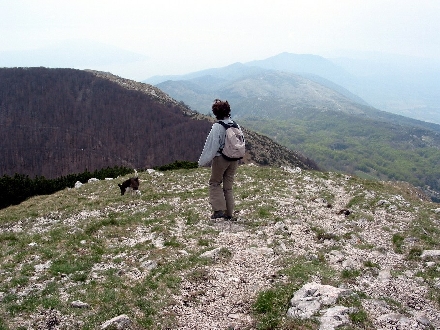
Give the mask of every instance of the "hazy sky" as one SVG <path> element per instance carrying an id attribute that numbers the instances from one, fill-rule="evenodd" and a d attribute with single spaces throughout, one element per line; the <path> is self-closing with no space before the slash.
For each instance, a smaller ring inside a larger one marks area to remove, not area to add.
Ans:
<path id="1" fill-rule="evenodd" d="M 267 1 L 229 0 L 218 1 L 204 0 L 128 0 L 122 1 L 102 0 L 0 0 L 0 53 L 15 51 L 36 50 L 75 40 L 75 46 L 80 39 L 108 45 L 146 56 L 143 60 L 131 63 L 107 64 L 89 68 L 109 71 L 127 78 L 142 80 L 154 75 L 180 74 L 242 62 L 263 59 L 283 52 L 316 54 L 326 57 L 342 51 L 374 51 L 440 59 L 440 0 L 271 0 Z M 71 67 L 82 68 L 82 63 L 76 62 Z"/>

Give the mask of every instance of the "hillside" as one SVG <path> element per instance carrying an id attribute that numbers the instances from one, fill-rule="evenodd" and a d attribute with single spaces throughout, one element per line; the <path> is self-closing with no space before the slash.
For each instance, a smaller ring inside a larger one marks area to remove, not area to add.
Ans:
<path id="1" fill-rule="evenodd" d="M 440 133 L 415 126 L 400 125 L 379 119 L 368 118 L 336 112 L 316 112 L 311 109 L 303 109 L 290 116 L 273 116 L 270 120 L 253 117 L 242 118 L 241 122 L 248 127 L 268 136 L 280 143 L 290 148 L 294 148 L 314 159 L 323 169 L 340 171 L 372 179 L 401 181 L 405 181 L 422 188 L 433 201 L 440 202 L 440 171 L 438 165 L 440 161 Z"/>
<path id="2" fill-rule="evenodd" d="M 331 172 L 305 171 L 298 168 L 243 165 L 238 168 L 236 189 L 237 221 L 209 220 L 210 212 L 207 183 L 210 171 L 206 168 L 160 172 L 149 170 L 140 173 L 142 196 L 120 195 L 117 184 L 127 177 L 91 182 L 74 189 L 66 189 L 49 196 L 39 196 L 0 211 L 0 329 L 189 329 L 325 329 L 388 329 L 440 329 L 440 210 L 437 205 L 422 199 L 419 191 L 404 183 L 370 181 Z"/>
<path id="3" fill-rule="evenodd" d="M 200 76 L 187 80 L 167 81 L 157 85 L 160 89 L 196 110 L 208 109 L 208 100 L 215 96 L 229 100 L 236 120 L 248 128 L 268 136 L 286 147 L 296 150 L 316 161 L 324 169 L 338 171 L 384 180 L 394 180 L 407 181 L 416 186 L 422 187 L 435 202 L 440 200 L 440 126 L 385 112 L 357 102 L 357 98 L 340 88 L 335 89 L 327 82 L 319 83 L 317 78 L 312 80 L 305 77 L 286 72 L 267 70 L 227 79 L 220 68 L 206 76 Z M 233 67 L 226 67 L 224 72 L 230 72 Z M 240 68 L 236 63 L 235 68 Z"/>
<path id="4" fill-rule="evenodd" d="M 236 117 L 250 114 L 255 110 L 246 103 L 252 102 L 255 104 L 267 102 L 275 102 L 279 104 L 294 103 L 304 106 L 311 106 L 320 109 L 342 109 L 353 112 L 366 112 L 359 108 L 359 104 L 337 92 L 321 84 L 299 75 L 278 71 L 263 69 L 246 70 L 246 66 L 242 64 L 235 64 L 224 68 L 211 71 L 203 75 L 188 79 L 185 75 L 178 80 L 170 80 L 157 84 L 157 87 L 178 100 L 182 100 L 192 108 L 200 112 L 205 113 L 210 111 L 210 99 L 215 92 L 222 98 L 230 100 L 236 111 Z M 338 105 L 341 102 L 343 106 Z"/>
<path id="5" fill-rule="evenodd" d="M 153 86 L 124 79 L 107 73 L 69 69 L 49 69 L 41 68 L 0 68 L 0 148 L 3 156 L 0 160 L 0 175 L 12 175 L 16 173 L 51 178 L 69 174 L 116 166 L 122 166 L 140 169 L 169 164 L 176 160 L 197 161 L 212 123 L 209 118 L 192 111 Z M 248 155 L 245 161 L 275 165 L 288 164 L 309 168 L 301 162 L 308 159 L 255 133 L 248 132 Z"/>

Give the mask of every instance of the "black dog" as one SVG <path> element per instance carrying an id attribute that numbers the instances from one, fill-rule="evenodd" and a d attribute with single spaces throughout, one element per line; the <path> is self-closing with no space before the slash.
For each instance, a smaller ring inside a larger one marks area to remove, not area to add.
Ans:
<path id="1" fill-rule="evenodd" d="M 121 195 L 124 195 L 126 191 L 131 191 L 133 194 L 134 192 L 139 195 L 142 193 L 139 190 L 139 186 L 140 182 L 137 173 L 136 169 L 135 171 L 135 177 L 130 178 L 125 181 L 121 184 L 118 184 L 118 187 L 119 185 L 121 191 Z"/>

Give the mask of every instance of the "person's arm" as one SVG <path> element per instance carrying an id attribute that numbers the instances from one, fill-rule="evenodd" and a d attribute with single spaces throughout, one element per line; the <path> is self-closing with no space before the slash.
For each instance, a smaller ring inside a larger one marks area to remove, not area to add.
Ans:
<path id="1" fill-rule="evenodd" d="M 210 132 L 206 139 L 204 147 L 198 162 L 199 167 L 200 166 L 205 166 L 209 164 L 216 155 L 218 151 L 220 148 L 220 140 L 219 138 L 222 127 L 219 123 L 214 123 L 212 127 Z"/>

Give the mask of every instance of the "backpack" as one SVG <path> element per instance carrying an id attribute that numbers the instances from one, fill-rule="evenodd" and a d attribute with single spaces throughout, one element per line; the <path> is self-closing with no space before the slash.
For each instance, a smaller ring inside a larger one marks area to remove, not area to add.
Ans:
<path id="1" fill-rule="evenodd" d="M 242 159 L 245 154 L 245 141 L 244 136 L 239 127 L 234 121 L 232 124 L 227 124 L 222 121 L 218 121 L 219 125 L 220 124 L 226 129 L 225 144 L 223 148 L 219 150 L 219 151 L 225 159 L 232 161 Z"/>

